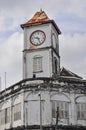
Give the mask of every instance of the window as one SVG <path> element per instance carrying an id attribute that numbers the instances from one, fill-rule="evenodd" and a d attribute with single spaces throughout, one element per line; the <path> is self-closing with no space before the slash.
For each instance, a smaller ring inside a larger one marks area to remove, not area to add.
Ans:
<path id="1" fill-rule="evenodd" d="M 58 65 L 56 57 L 54 57 L 54 74 L 57 74 L 57 63 Z"/>
<path id="2" fill-rule="evenodd" d="M 1 110 L 1 123 L 2 125 L 10 122 L 10 108 L 6 108 L 6 109 Z"/>
<path id="3" fill-rule="evenodd" d="M 62 102 L 58 101 L 52 101 L 52 118 L 56 118 L 57 106 L 58 108 L 59 118 L 69 118 L 69 106 L 68 102 L 66 102 L 60 101 Z"/>
<path id="4" fill-rule="evenodd" d="M 5 122 L 8 123 L 10 122 L 10 108 L 6 108 L 5 111 Z"/>
<path id="5" fill-rule="evenodd" d="M 77 103 L 77 119 L 82 120 L 86 120 L 86 103 Z"/>
<path id="6" fill-rule="evenodd" d="M 22 119 L 21 118 L 21 104 L 19 103 L 20 104 L 16 104 L 14 107 L 14 121 Z"/>
<path id="7" fill-rule="evenodd" d="M 33 59 L 33 72 L 41 72 L 42 70 L 42 57 L 40 56 L 35 56 Z"/>
<path id="8" fill-rule="evenodd" d="M 4 109 L 2 110 L 1 111 L 1 125 L 5 124 L 5 109 Z"/>
<path id="9" fill-rule="evenodd" d="M 54 49 L 56 49 L 56 38 L 54 32 L 52 35 L 52 40 Z"/>
<path id="10" fill-rule="evenodd" d="M 56 43 L 56 49 L 59 55 L 59 40 L 57 36 Z"/>

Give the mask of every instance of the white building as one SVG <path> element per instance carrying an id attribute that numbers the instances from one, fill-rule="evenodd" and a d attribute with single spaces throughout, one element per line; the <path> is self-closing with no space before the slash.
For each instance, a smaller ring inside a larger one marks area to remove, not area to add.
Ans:
<path id="1" fill-rule="evenodd" d="M 79 76 L 64 68 L 60 69 L 59 43 L 58 35 L 62 33 L 61 32 L 58 27 L 54 21 L 54 20 L 49 19 L 45 12 L 41 10 L 41 11 L 36 13 L 32 19 L 31 19 L 26 23 L 21 25 L 24 31 L 24 39 L 23 62 L 23 80 L 10 87 L 5 90 L 0 92 L 0 130 L 30 130 L 39 129 L 43 130 L 52 129 L 54 130 L 57 125 L 57 129 L 62 130 L 86 130 L 86 80 L 84 80 Z"/>

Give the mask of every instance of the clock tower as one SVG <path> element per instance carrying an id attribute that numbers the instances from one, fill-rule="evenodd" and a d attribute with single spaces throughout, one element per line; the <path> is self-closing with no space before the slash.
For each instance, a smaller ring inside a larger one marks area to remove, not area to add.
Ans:
<path id="1" fill-rule="evenodd" d="M 59 76 L 60 72 L 60 64 L 59 47 L 59 41 L 58 37 L 61 32 L 54 21 L 54 20 L 49 19 L 45 12 L 41 10 L 40 11 L 35 13 L 35 14 L 29 21 L 24 24 L 21 25 L 24 31 L 24 42 L 23 59 L 23 77 L 24 79 L 29 78 L 47 77 L 50 78 Z"/>

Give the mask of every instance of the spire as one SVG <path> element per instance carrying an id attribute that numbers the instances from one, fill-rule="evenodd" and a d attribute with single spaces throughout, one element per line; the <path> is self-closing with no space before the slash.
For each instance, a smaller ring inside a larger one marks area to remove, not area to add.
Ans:
<path id="1" fill-rule="evenodd" d="M 40 12 L 42 12 L 42 8 L 40 8 Z"/>
<path id="2" fill-rule="evenodd" d="M 40 10 L 40 11 L 35 13 L 35 15 L 27 22 L 21 25 L 22 27 L 31 25 L 32 24 L 45 22 L 50 20 L 45 12 L 41 9 Z"/>
<path id="3" fill-rule="evenodd" d="M 23 24 L 21 24 L 21 26 L 22 28 L 32 26 L 33 25 L 42 24 L 45 23 L 43 24 L 48 23 L 52 23 L 55 27 L 59 35 L 60 33 L 61 35 L 61 32 L 58 27 L 54 21 L 55 20 L 51 20 L 47 15 L 41 8 L 40 11 L 36 12 L 34 16 L 27 22 Z"/>

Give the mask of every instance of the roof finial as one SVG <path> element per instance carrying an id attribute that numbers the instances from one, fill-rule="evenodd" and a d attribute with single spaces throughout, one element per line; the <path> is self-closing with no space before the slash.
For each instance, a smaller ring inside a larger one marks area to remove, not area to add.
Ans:
<path id="1" fill-rule="evenodd" d="M 40 8 L 40 12 L 42 12 L 42 8 Z"/>

